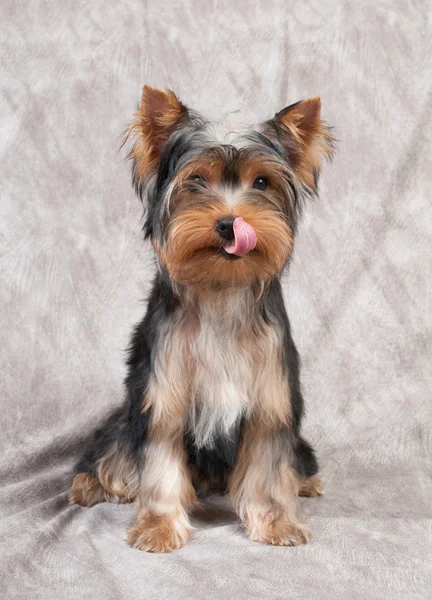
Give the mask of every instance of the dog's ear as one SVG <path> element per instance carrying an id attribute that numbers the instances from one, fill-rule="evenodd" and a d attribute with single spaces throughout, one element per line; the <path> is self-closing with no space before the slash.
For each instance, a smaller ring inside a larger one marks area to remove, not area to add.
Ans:
<path id="1" fill-rule="evenodd" d="M 124 133 L 123 144 L 132 139 L 134 144 L 128 157 L 133 161 L 132 173 L 133 183 L 137 193 L 141 195 L 145 179 L 157 171 L 162 146 L 183 120 L 188 118 L 188 110 L 169 89 L 165 92 L 146 85 L 142 90 L 141 104 L 132 121 Z"/>
<path id="2" fill-rule="evenodd" d="M 317 192 L 318 177 L 323 159 L 332 157 L 334 149 L 335 138 L 331 135 L 329 127 L 320 120 L 321 102 L 319 96 L 291 105 L 277 113 L 267 124 L 276 135 L 286 152 L 295 174 L 303 186 L 313 192 Z"/>

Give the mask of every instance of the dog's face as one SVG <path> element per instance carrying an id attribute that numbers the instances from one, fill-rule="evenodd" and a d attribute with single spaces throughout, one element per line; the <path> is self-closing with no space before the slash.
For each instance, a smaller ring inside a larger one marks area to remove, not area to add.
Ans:
<path id="1" fill-rule="evenodd" d="M 326 125 L 320 121 L 320 99 L 316 98 L 293 105 L 280 112 L 271 120 L 256 127 L 232 129 L 206 122 L 183 105 L 172 92 L 164 92 L 144 86 L 141 106 L 125 137 L 133 137 L 135 142 L 130 154 L 133 161 L 133 180 L 136 189 L 147 205 L 146 236 L 150 238 L 160 261 L 176 283 L 197 286 L 246 286 L 256 283 L 265 283 L 280 274 L 292 251 L 302 195 L 316 193 L 318 176 L 322 159 L 331 155 L 333 139 Z"/>

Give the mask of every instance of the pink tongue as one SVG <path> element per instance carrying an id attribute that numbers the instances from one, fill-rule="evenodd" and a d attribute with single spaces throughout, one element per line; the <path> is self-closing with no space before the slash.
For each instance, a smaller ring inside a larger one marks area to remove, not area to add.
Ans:
<path id="1" fill-rule="evenodd" d="M 239 217 L 234 220 L 233 226 L 234 234 L 234 241 L 228 243 L 223 246 L 224 249 L 227 253 L 239 256 L 244 256 L 254 248 L 256 244 L 256 234 L 252 226 Z"/>

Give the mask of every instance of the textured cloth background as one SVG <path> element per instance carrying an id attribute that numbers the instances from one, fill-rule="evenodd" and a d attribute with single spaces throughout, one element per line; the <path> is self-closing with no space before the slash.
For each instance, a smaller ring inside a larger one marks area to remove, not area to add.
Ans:
<path id="1" fill-rule="evenodd" d="M 153 1 L 1 0 L 0 139 L 1 168 L 0 269 L 1 284 L 0 595 L 3 599 L 216 599 L 223 598 L 426 599 L 432 595 L 431 376 L 431 95 L 431 6 L 429 1 L 342 1 L 176 0 Z M 217 498 L 194 518 L 194 539 L 185 549 L 166 555 L 151 555 L 128 548 L 124 535 L 134 516 L 134 507 L 101 504 L 89 509 L 67 506 L 66 493 L 82 441 L 101 416 L 121 401 L 125 350 L 132 326 L 141 316 L 153 269 L 149 246 L 141 241 L 141 207 L 130 186 L 129 168 L 118 151 L 120 133 L 136 106 L 143 83 L 173 88 L 184 102 L 212 117 L 240 108 L 250 122 L 267 118 L 283 107 L 302 98 L 321 94 L 324 116 L 341 140 L 336 160 L 323 171 L 320 201 L 310 202 L 297 241 L 294 261 L 284 287 L 296 341 L 304 361 L 302 378 L 308 409 L 305 432 L 317 449 L 327 490 L 325 498 L 302 500 L 302 511 L 315 535 L 310 544 L 296 548 L 272 548 L 249 541 L 225 503 Z"/>

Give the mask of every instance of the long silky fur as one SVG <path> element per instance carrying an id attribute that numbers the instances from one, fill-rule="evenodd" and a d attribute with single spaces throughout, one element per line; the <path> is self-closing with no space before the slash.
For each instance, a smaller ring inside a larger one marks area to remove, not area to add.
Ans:
<path id="1" fill-rule="evenodd" d="M 137 501 L 139 517 L 128 538 L 131 544 L 150 551 L 165 551 L 182 545 L 190 537 L 189 508 L 196 500 L 195 479 L 216 478 L 228 489 L 251 538 L 277 544 L 301 544 L 310 537 L 297 512 L 297 497 L 302 489 L 310 496 L 321 491 L 315 453 L 300 433 L 304 407 L 300 384 L 300 364 L 284 302 L 279 279 L 291 256 L 301 208 L 301 197 L 317 191 L 317 181 L 322 159 L 332 155 L 334 139 L 321 119 L 319 98 L 290 106 L 256 128 L 225 130 L 217 142 L 214 126 L 186 108 L 171 92 L 165 93 L 145 86 L 141 105 L 124 138 L 134 142 L 131 152 L 133 185 L 146 206 L 144 230 L 157 255 L 157 271 L 147 304 L 146 314 L 133 332 L 127 362 L 124 403 L 99 427 L 82 456 L 70 496 L 71 501 L 89 505 L 106 500 L 120 502 Z M 257 247 L 239 261 L 227 258 L 215 229 L 215 221 L 226 215 L 240 215 L 257 231 Z M 252 185 L 255 177 L 264 175 L 270 182 L 268 190 L 258 191 Z"/>

